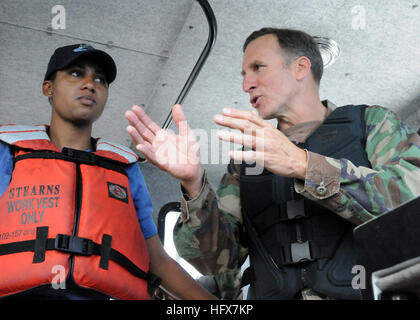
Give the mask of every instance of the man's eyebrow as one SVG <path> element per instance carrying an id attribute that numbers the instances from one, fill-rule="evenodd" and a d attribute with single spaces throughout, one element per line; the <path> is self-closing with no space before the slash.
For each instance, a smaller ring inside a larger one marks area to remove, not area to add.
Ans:
<path id="1" fill-rule="evenodd" d="M 242 77 L 245 76 L 245 72 L 246 73 L 244 69 L 241 70 L 241 75 Z M 247 67 L 246 65 L 245 68 Z M 249 64 L 248 65 L 249 67 Z"/>
<path id="2" fill-rule="evenodd" d="M 262 64 L 264 63 L 260 60 L 255 60 L 251 62 L 246 66 L 249 67 L 256 67 L 254 66 Z M 246 70 L 242 69 L 241 74 L 243 76 L 245 75 L 245 71 Z"/>

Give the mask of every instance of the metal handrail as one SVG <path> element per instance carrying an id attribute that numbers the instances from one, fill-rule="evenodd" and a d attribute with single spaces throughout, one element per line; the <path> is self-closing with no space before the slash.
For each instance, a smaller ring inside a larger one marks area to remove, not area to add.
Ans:
<path id="1" fill-rule="evenodd" d="M 170 212 L 172 211 L 179 212 L 181 211 L 181 206 L 180 202 L 169 202 L 164 205 L 160 210 L 158 214 L 157 229 L 158 227 L 158 235 L 162 243 L 163 245 L 164 243 L 166 215 Z"/>
<path id="2" fill-rule="evenodd" d="M 207 0 L 196 0 L 201 6 L 205 14 L 208 21 L 209 27 L 209 33 L 208 40 L 199 58 L 188 79 L 178 97 L 175 104 L 182 104 L 185 98 L 188 93 L 201 70 L 214 45 L 216 41 L 217 33 L 217 22 L 213 11 Z M 168 115 L 162 127 L 164 129 L 168 128 L 172 121 L 172 110 Z"/>
<path id="3" fill-rule="evenodd" d="M 176 100 L 175 104 L 182 104 L 184 100 L 191 88 L 201 70 L 211 51 L 216 41 L 217 33 L 217 23 L 216 18 L 212 9 L 210 5 L 207 0 L 197 0 L 204 12 L 206 16 L 209 26 L 209 34 L 207 42 L 188 79 L 187 80 L 177 99 Z M 167 129 L 170 125 L 173 119 L 172 115 L 172 111 L 170 111 L 162 127 L 163 129 Z M 139 157 L 138 163 L 145 163 L 148 161 L 146 159 Z"/>

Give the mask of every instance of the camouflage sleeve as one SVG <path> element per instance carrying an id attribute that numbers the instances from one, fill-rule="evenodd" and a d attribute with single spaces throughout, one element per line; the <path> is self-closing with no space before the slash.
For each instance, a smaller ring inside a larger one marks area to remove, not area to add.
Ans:
<path id="1" fill-rule="evenodd" d="M 247 256 L 247 249 L 240 243 L 239 234 L 242 225 L 241 208 L 239 196 L 239 176 L 235 170 L 227 173 L 223 176 L 216 193 L 205 175 L 204 184 L 200 193 L 196 198 L 188 200 L 181 196 L 181 214 L 174 229 L 174 242 L 179 255 L 189 262 L 204 275 L 216 275 L 215 280 L 223 290 L 225 298 L 236 291 L 240 282 L 240 268 Z"/>
<path id="2" fill-rule="evenodd" d="M 416 133 L 400 120 L 396 114 L 389 110 L 378 106 L 366 107 L 365 117 L 367 132 L 366 151 L 372 168 L 357 166 L 345 159 L 334 159 L 314 153 L 308 151 L 308 162 L 307 173 L 304 181 L 295 180 L 295 190 L 306 197 L 317 202 L 356 224 L 360 224 L 405 202 L 420 195 L 420 137 Z"/>

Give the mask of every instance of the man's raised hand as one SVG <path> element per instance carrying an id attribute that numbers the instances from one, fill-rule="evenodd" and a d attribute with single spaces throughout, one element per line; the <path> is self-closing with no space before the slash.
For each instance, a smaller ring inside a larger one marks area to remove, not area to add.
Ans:
<path id="1" fill-rule="evenodd" d="M 141 152 L 148 161 L 177 179 L 179 179 L 184 186 L 195 185 L 200 181 L 204 170 L 200 163 L 200 153 L 199 146 L 194 133 L 189 126 L 182 109 L 181 105 L 177 104 L 172 109 L 173 119 L 179 130 L 179 134 L 175 134 L 169 130 L 164 130 L 151 120 L 141 107 L 137 106 L 133 106 L 130 110 L 126 111 L 125 116 L 130 124 L 126 129 L 130 135 L 136 146 L 137 150 Z"/>

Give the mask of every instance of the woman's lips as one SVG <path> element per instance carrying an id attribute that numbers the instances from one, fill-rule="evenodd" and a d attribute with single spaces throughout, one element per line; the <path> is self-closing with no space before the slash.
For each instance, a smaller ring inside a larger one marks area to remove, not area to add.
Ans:
<path id="1" fill-rule="evenodd" d="M 95 104 L 96 102 L 94 98 L 90 96 L 82 96 L 77 99 L 84 105 L 91 106 Z"/>

